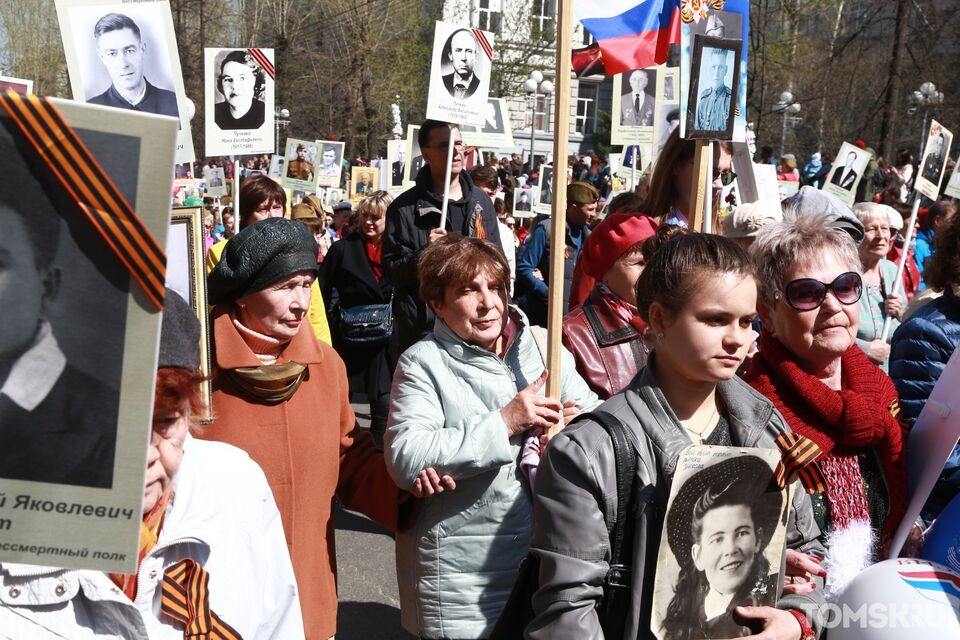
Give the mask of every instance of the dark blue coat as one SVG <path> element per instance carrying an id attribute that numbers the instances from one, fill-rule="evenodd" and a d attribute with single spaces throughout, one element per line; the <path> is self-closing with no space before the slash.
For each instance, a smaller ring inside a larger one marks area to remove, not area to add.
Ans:
<path id="1" fill-rule="evenodd" d="M 947 290 L 943 296 L 926 304 L 898 328 L 892 337 L 889 373 L 897 388 L 903 413 L 912 427 L 960 340 L 960 300 L 953 291 Z M 924 517 L 938 513 L 954 495 L 960 492 L 960 445 L 958 445 L 948 459 L 943 472 L 924 509 Z"/>

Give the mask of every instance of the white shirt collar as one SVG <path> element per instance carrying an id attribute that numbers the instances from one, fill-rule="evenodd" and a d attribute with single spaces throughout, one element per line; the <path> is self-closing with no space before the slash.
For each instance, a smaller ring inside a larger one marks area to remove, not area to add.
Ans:
<path id="1" fill-rule="evenodd" d="M 48 322 L 43 321 L 32 346 L 17 359 L 2 387 L 0 393 L 7 396 L 16 404 L 26 411 L 33 411 L 49 394 L 66 367 L 66 358 L 61 350 Z"/>

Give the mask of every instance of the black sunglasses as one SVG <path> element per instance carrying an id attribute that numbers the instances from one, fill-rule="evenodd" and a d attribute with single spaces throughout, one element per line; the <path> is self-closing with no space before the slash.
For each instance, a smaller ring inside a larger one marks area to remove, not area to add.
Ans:
<path id="1" fill-rule="evenodd" d="M 725 170 L 717 172 L 715 171 L 713 175 L 713 179 L 715 180 L 719 178 L 723 186 L 728 186 L 733 183 L 736 178 L 737 178 L 737 174 L 731 170 Z"/>
<path id="2" fill-rule="evenodd" d="M 807 311 L 815 309 L 821 306 L 825 299 L 827 291 L 832 291 L 839 302 L 844 305 L 851 305 L 858 302 L 862 294 L 862 278 L 858 272 L 847 272 L 840 275 L 830 283 L 824 283 L 812 278 L 803 278 L 792 281 L 784 287 L 784 300 L 794 309 L 800 311 Z"/>

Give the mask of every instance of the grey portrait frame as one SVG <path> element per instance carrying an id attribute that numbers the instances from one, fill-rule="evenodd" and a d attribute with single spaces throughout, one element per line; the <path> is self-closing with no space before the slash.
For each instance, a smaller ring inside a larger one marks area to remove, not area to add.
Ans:
<path id="1" fill-rule="evenodd" d="M 736 98 L 739 90 L 739 75 L 737 71 L 740 67 L 742 47 L 742 40 L 696 35 L 694 39 L 694 44 L 691 61 L 688 108 L 686 116 L 686 139 L 721 140 L 732 140 L 737 104 Z M 696 115 L 700 102 L 700 78 L 703 62 L 704 50 L 710 51 L 714 49 L 722 49 L 733 54 L 733 63 L 729 66 L 732 70 L 730 107 L 726 120 L 726 125 L 723 129 L 709 130 L 696 128 Z"/>

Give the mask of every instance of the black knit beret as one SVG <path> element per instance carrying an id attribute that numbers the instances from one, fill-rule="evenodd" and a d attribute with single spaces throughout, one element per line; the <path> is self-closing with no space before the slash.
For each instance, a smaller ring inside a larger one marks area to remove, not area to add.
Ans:
<path id="1" fill-rule="evenodd" d="M 195 372 L 200 365 L 200 325 L 196 314 L 187 302 L 176 292 L 168 288 L 165 294 L 159 351 L 158 368 L 180 368 Z"/>
<path id="2" fill-rule="evenodd" d="M 317 271 L 318 243 L 306 225 L 282 218 L 268 218 L 246 227 L 228 241 L 220 261 L 210 273 L 207 280 L 209 303 L 213 305 L 234 301 L 244 296 L 261 290 L 296 273 L 303 271 Z"/>

